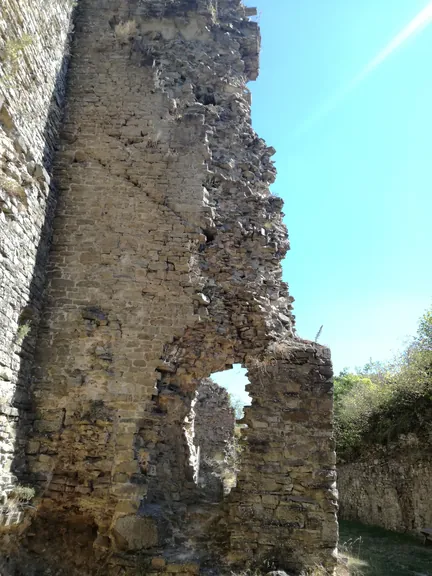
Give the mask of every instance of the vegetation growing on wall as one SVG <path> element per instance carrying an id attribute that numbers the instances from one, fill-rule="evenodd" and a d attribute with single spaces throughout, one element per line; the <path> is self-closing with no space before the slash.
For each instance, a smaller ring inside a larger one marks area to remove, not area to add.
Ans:
<path id="1" fill-rule="evenodd" d="M 34 39 L 29 35 L 26 34 L 16 39 L 10 39 L 3 47 L 0 53 L 0 63 L 2 71 L 1 78 L 1 83 L 6 84 L 11 81 L 16 74 L 19 68 L 19 64 L 26 48 L 33 43 Z"/>
<path id="2" fill-rule="evenodd" d="M 370 444 L 384 444 L 396 439 L 399 435 L 413 432 L 419 434 L 432 434 L 432 307 L 424 313 L 420 320 L 417 333 L 399 356 L 389 363 L 370 363 L 355 373 L 344 371 L 335 379 L 335 426 L 338 455 L 340 460 L 348 460 L 357 457 L 363 448 Z"/>

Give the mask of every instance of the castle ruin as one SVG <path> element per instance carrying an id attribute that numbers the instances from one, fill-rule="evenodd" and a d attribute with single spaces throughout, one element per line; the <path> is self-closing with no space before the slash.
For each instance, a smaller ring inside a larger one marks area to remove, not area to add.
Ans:
<path id="1" fill-rule="evenodd" d="M 229 574 L 247 567 L 278 568 L 296 573 L 320 565 L 333 574 L 337 539 L 334 443 L 332 437 L 332 371 L 329 350 L 315 343 L 300 340 L 295 333 L 291 297 L 282 279 L 281 261 L 289 247 L 282 215 L 282 200 L 268 192 L 276 174 L 271 158 L 274 152 L 251 128 L 249 81 L 257 78 L 260 38 L 253 10 L 233 0 L 2 0 L 0 19 L 0 453 L 0 540 L 2 575 L 161 575 Z M 230 368 L 237 363 L 247 368 L 252 405 L 245 410 L 237 485 L 226 495 L 197 482 L 199 460 L 193 452 L 193 408 L 199 384 L 213 373 Z"/>

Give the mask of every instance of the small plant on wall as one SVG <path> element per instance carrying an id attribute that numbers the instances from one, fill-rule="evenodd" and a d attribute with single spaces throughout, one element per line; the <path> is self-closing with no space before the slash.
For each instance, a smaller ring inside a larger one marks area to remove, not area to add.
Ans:
<path id="1" fill-rule="evenodd" d="M 34 319 L 33 314 L 32 308 L 26 305 L 21 311 L 18 321 L 18 329 L 15 338 L 15 344 L 21 345 L 24 340 L 30 332 L 32 327 L 32 320 Z"/>
<path id="2" fill-rule="evenodd" d="M 3 501 L 0 507 L 0 525 L 9 525 L 21 523 L 24 517 L 25 510 L 33 508 L 31 502 L 35 496 L 35 490 L 30 487 L 19 485 L 15 485 L 12 490 L 2 495 Z"/>
<path id="3" fill-rule="evenodd" d="M 130 20 L 126 22 L 121 22 L 115 26 L 114 30 L 116 38 L 121 42 L 126 42 L 134 37 L 137 31 L 137 26 L 135 20 Z"/>
<path id="4" fill-rule="evenodd" d="M 14 179 L 10 177 L 0 174 L 0 189 L 4 190 L 8 197 L 17 198 L 26 208 L 28 204 L 26 193 L 24 188 Z"/>
<path id="5" fill-rule="evenodd" d="M 7 40 L 0 52 L 0 61 L 2 74 L 0 80 L 0 88 L 3 84 L 5 88 L 12 81 L 18 71 L 21 58 L 26 48 L 34 42 L 33 37 L 27 34 L 23 34 L 20 38 Z"/>
<path id="6" fill-rule="evenodd" d="M 31 325 L 30 321 L 25 322 L 19 326 L 16 337 L 15 341 L 17 344 L 21 344 L 29 333 L 31 329 Z"/>

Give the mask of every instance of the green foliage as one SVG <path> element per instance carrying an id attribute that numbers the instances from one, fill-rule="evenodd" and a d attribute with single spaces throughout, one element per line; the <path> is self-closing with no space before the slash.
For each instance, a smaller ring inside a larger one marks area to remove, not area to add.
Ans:
<path id="1" fill-rule="evenodd" d="M 15 340 L 16 344 L 21 345 L 24 340 L 29 333 L 31 329 L 31 321 L 27 321 L 25 322 L 19 326 Z"/>
<path id="2" fill-rule="evenodd" d="M 15 76 L 18 70 L 21 57 L 27 47 L 33 43 L 33 37 L 27 34 L 23 34 L 20 38 L 14 39 L 10 39 L 4 46 L 1 52 L 0 61 L 3 66 L 3 75 L 1 79 L 2 83 L 6 86 Z"/>
<path id="3" fill-rule="evenodd" d="M 425 312 L 420 320 L 417 334 L 402 353 L 390 363 L 369 363 L 355 374 L 344 371 L 335 379 L 335 430 L 339 459 L 351 459 L 357 456 L 364 446 L 373 443 L 383 444 L 396 439 L 399 435 L 414 432 L 418 434 L 431 432 L 432 412 L 432 309 Z"/>
<path id="4" fill-rule="evenodd" d="M 3 50 L 3 62 L 13 63 L 17 61 L 22 53 L 26 47 L 33 43 L 33 38 L 29 35 L 25 34 L 17 39 L 12 39 L 7 42 Z"/>

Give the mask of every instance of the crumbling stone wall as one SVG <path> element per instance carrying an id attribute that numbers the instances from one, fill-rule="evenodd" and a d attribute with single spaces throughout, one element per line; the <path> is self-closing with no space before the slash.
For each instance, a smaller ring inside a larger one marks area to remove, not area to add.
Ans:
<path id="1" fill-rule="evenodd" d="M 53 0 L 48 3 L 42 0 L 2 0 L 0 14 L 0 430 L 1 452 L 0 499 L 3 504 L 0 511 L 0 523 L 15 524 L 20 518 L 19 510 L 10 508 L 8 497 L 17 483 L 22 468 L 25 444 L 32 418 L 31 404 L 28 393 L 30 367 L 33 356 L 37 327 L 40 314 L 46 262 L 54 207 L 54 195 L 50 187 L 49 167 L 56 143 L 65 83 L 66 64 L 65 49 L 69 34 L 72 5 L 71 0 Z"/>
<path id="2" fill-rule="evenodd" d="M 282 279 L 280 262 L 289 246 L 282 218 L 282 201 L 268 192 L 276 173 L 270 157 L 275 153 L 251 129 L 248 82 L 258 74 L 259 31 L 240 0 L 127 0 L 80 0 L 69 76 L 66 113 L 54 173 L 59 192 L 44 311 L 38 340 L 33 392 L 36 416 L 27 446 L 26 481 L 38 488 L 35 517 L 14 560 L 27 572 L 55 568 L 57 574 L 96 574 L 102 567 L 107 574 L 170 573 L 197 573 L 197 565 L 231 566 L 270 560 L 297 568 L 314 566 L 318 560 L 332 572 L 337 533 L 334 488 L 334 448 L 331 438 L 331 367 L 327 351 L 297 339 L 293 327 L 292 300 Z M 219 505 L 208 507 L 205 495 L 195 481 L 190 448 L 184 429 L 200 382 L 210 374 L 230 367 L 237 362 L 250 369 L 252 404 L 246 415 L 247 430 L 237 489 Z M 269 450 L 270 460 L 256 454 L 260 437 Z"/>
<path id="3" fill-rule="evenodd" d="M 233 464 L 236 457 L 235 450 L 235 412 L 231 404 L 228 392 L 216 383 L 210 379 L 205 379 L 198 385 L 196 402 L 194 406 L 194 443 L 197 448 L 198 455 L 197 476 L 197 483 L 205 489 L 206 495 L 216 501 L 221 500 L 224 491 L 228 489 L 228 480 L 237 473 Z"/>
<path id="4" fill-rule="evenodd" d="M 375 446 L 363 454 L 358 460 L 341 464 L 338 468 L 338 485 L 340 497 L 340 515 L 342 519 L 358 520 L 364 523 L 376 525 L 392 530 L 404 532 L 418 532 L 423 528 L 432 526 L 432 504 L 430 494 L 430 488 L 432 480 L 432 456 L 430 450 L 430 439 L 410 434 L 387 446 Z"/>
<path id="5" fill-rule="evenodd" d="M 295 574 L 304 567 L 306 557 L 308 566 L 322 566 L 332 572 L 337 538 L 337 525 L 334 520 L 337 507 L 335 461 L 332 436 L 332 412 L 331 381 L 332 369 L 328 350 L 312 343 L 293 342 L 287 347 L 273 346 L 273 355 L 268 355 L 263 362 L 251 362 L 248 372 L 250 383 L 246 388 L 253 399 L 251 406 L 245 408 L 244 450 L 241 454 L 237 486 L 230 495 L 230 520 L 233 527 L 230 538 L 230 558 L 236 561 L 248 561 L 252 558 L 260 565 L 264 560 Z"/>

